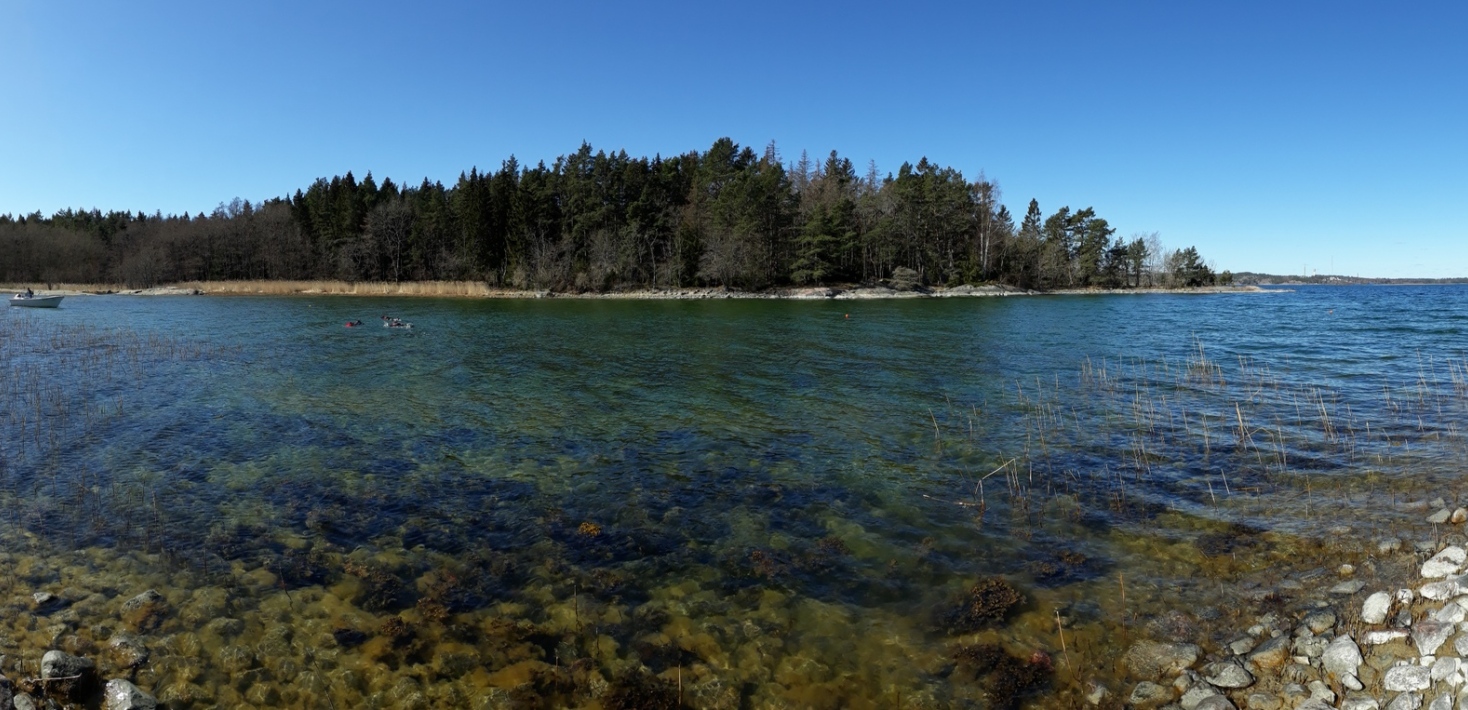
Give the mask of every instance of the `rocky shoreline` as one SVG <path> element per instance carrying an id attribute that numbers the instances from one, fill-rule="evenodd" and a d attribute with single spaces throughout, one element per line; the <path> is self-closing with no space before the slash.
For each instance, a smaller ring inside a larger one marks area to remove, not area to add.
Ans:
<path id="1" fill-rule="evenodd" d="M 80 296 L 85 295 L 321 295 L 412 296 L 529 299 L 547 298 L 613 300 L 710 300 L 733 299 L 798 300 L 867 300 L 1068 295 L 1216 294 L 1227 293 L 1262 293 L 1267 291 L 1256 286 L 1220 286 L 1177 289 L 1151 288 L 1125 289 L 1070 289 L 1039 291 L 1001 285 L 901 288 L 879 285 L 774 288 L 754 291 L 714 287 L 664 288 L 598 292 L 573 292 L 542 290 L 484 288 L 464 293 L 445 293 L 440 290 L 422 288 L 420 284 L 294 284 L 282 281 L 276 290 L 262 288 L 258 282 L 237 285 L 230 282 L 202 282 L 195 284 L 162 286 L 145 289 L 110 289 L 77 287 L 33 288 L 38 295 Z M 0 287 L 0 295 L 23 291 L 25 286 Z"/>
<path id="2" fill-rule="evenodd" d="M 1168 710 L 1419 710 L 1468 710 L 1468 548 L 1468 539 L 1456 531 L 1440 541 L 1425 540 L 1410 546 L 1391 538 L 1376 544 L 1377 559 L 1408 556 L 1417 572 L 1397 588 L 1371 589 L 1357 575 L 1356 566 L 1343 563 L 1336 571 L 1337 581 L 1325 581 L 1303 595 L 1304 602 L 1296 608 L 1265 613 L 1223 648 L 1206 649 L 1195 643 L 1142 640 L 1131 645 L 1122 660 L 1132 684 L 1124 696 L 1113 697 L 1109 690 L 1097 684 L 1087 698 L 1093 705 Z M 1468 521 L 1468 509 L 1448 510 L 1443 500 L 1431 503 L 1438 511 L 1426 519 L 1436 525 Z"/>

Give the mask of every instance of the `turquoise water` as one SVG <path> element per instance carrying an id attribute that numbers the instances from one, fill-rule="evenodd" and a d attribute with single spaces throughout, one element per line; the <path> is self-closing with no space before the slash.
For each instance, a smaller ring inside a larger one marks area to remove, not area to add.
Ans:
<path id="1" fill-rule="evenodd" d="M 58 644 L 103 657 L 117 634 L 138 633 L 153 651 L 135 677 L 176 704 L 420 707 L 627 707 L 640 694 L 701 707 L 1001 706 L 1012 690 L 966 666 L 959 649 L 992 643 L 1044 674 L 1033 697 L 1072 703 L 1090 679 L 1111 683 L 1120 646 L 1136 636 L 1226 634 L 1243 597 L 1287 576 L 1362 557 L 1377 537 L 1428 535 L 1420 502 L 1444 493 L 1462 467 L 1468 287 L 1339 287 L 1251 294 L 1036 297 L 852 302 L 69 297 L 56 312 L 8 311 L 0 321 L 0 484 L 16 621 L 0 651 L 27 660 Z M 958 612 L 977 581 L 999 576 L 1026 600 L 995 618 L 966 623 Z M 156 616 L 129 620 L 120 603 L 150 587 L 168 599 Z M 34 590 L 67 597 L 64 611 L 31 609 Z M 412 330 L 379 327 L 384 313 L 414 323 Z"/>

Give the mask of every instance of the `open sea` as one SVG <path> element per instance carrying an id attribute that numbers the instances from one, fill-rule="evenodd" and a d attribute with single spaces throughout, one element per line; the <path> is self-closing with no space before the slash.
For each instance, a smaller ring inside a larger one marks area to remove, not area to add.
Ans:
<path id="1" fill-rule="evenodd" d="M 976 708 L 1078 706 L 1097 684 L 1128 692 L 1120 657 L 1138 639 L 1190 641 L 1215 652 L 1268 610 L 1302 608 L 1339 580 L 1342 562 L 1367 583 L 1401 571 L 1374 559 L 1380 542 L 1431 540 L 1445 531 L 1424 522 L 1436 497 L 1455 508 L 1468 452 L 1468 286 L 1274 288 L 1263 293 L 1001 297 L 870 301 L 681 301 L 69 296 L 56 311 L 7 308 L 0 318 L 0 672 L 25 677 L 53 647 L 96 660 L 104 678 L 127 677 L 174 707 L 471 708 Z M 383 328 L 382 315 L 409 321 L 413 328 Z"/>

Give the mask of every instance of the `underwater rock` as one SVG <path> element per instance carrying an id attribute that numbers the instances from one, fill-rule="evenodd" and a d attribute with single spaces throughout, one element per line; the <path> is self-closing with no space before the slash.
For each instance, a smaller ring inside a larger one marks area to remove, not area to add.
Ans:
<path id="1" fill-rule="evenodd" d="M 104 710 L 154 710 L 157 706 L 157 700 L 151 695 L 143 691 L 126 679 L 112 679 L 107 682 L 105 689 L 105 695 Z"/>
<path id="2" fill-rule="evenodd" d="M 1124 659 L 1128 667 L 1134 676 L 1145 678 L 1155 678 L 1167 675 L 1175 675 L 1192 666 L 1202 654 L 1201 648 L 1194 644 L 1178 643 L 1163 643 L 1152 641 L 1138 641 L 1126 653 Z"/>
<path id="3" fill-rule="evenodd" d="M 1142 681 L 1134 687 L 1128 701 L 1131 706 L 1144 709 L 1160 706 L 1171 701 L 1174 697 L 1174 689 L 1149 681 Z"/>
<path id="4" fill-rule="evenodd" d="M 991 700 L 991 707 L 1006 709 L 1018 708 L 1025 698 L 1042 688 L 1049 680 L 1052 670 L 1049 656 L 1042 651 L 1037 651 L 1027 659 L 1012 656 L 997 644 L 981 644 L 958 649 L 953 655 L 959 666 L 954 676 L 961 678 L 973 678 Z"/>
<path id="5" fill-rule="evenodd" d="M 682 706 L 677 689 L 673 683 L 648 674 L 630 674 L 614 681 L 606 694 L 601 699 L 601 706 L 606 710 L 676 710 Z"/>
<path id="6" fill-rule="evenodd" d="M 121 617 L 124 623 L 136 631 L 145 632 L 156 630 L 166 616 L 168 610 L 166 601 L 163 596 L 153 589 L 150 589 L 124 602 L 121 607 Z"/>
<path id="7" fill-rule="evenodd" d="M 78 700 L 90 694 L 97 684 L 95 664 L 91 659 L 74 656 L 59 650 L 50 650 L 43 655 L 41 665 L 41 678 L 46 684 L 47 692 Z"/>
<path id="8" fill-rule="evenodd" d="M 1452 514 L 1445 508 L 1443 508 L 1430 515 L 1426 518 L 1426 522 L 1434 524 L 1440 524 L 1448 522 Z"/>
<path id="9" fill-rule="evenodd" d="M 1352 595 L 1358 592 L 1365 587 L 1365 582 L 1358 580 L 1350 580 L 1341 582 L 1330 588 L 1329 593 L 1339 595 Z"/>
<path id="10" fill-rule="evenodd" d="M 149 651 L 140 638 L 133 634 L 126 632 L 118 632 L 109 640 L 108 647 L 113 661 L 121 668 L 136 668 L 146 663 L 149 658 Z"/>

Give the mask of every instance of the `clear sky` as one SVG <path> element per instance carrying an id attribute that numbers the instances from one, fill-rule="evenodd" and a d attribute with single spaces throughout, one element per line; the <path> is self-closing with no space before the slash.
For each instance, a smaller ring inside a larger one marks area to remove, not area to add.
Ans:
<path id="1" fill-rule="evenodd" d="M 0 0 L 0 213 L 52 212 L 64 207 L 203 213 L 236 196 L 254 200 L 284 195 L 346 170 L 415 183 L 426 177 L 448 183 L 473 165 L 492 170 L 511 154 L 528 164 L 572 152 L 582 143 L 641 156 L 704 150 L 721 135 L 760 150 L 773 139 L 786 160 L 838 150 L 862 168 L 873 159 L 883 174 L 925 156 L 975 179 L 981 171 L 999 183 L 1010 209 L 1020 216 L 1033 196 L 1047 214 L 1064 205 L 1093 207 L 1123 235 L 1156 231 L 1170 247 L 1195 245 L 1218 269 L 1427 277 L 1468 276 L 1468 4 L 1439 2 L 789 2 L 264 2 Z"/>

